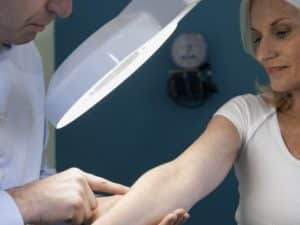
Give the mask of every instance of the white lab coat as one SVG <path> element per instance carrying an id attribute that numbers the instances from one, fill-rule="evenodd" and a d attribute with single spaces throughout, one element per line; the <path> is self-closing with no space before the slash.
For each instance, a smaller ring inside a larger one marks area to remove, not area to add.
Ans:
<path id="1" fill-rule="evenodd" d="M 33 43 L 16 46 L 12 46 L 10 49 L 1 48 L 0 51 L 0 210 L 1 214 L 0 221 L 0 225 L 23 225 L 24 223 L 21 215 L 14 201 L 5 190 L 13 187 L 20 186 L 33 181 L 47 176 L 54 173 L 54 169 L 48 167 L 46 157 L 45 148 L 47 136 L 47 128 L 45 116 L 45 91 L 41 58 L 36 48 Z"/>

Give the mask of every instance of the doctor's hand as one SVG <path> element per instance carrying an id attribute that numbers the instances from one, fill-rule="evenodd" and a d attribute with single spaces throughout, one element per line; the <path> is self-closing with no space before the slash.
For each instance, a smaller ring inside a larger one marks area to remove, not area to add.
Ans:
<path id="1" fill-rule="evenodd" d="M 104 215 L 123 197 L 119 195 L 115 195 L 113 196 L 105 197 L 101 197 L 97 199 L 98 203 L 98 205 L 97 209 L 93 212 L 93 216 L 89 222 L 86 224 L 91 224 L 100 217 Z M 165 216 L 159 224 L 140 224 L 143 225 L 181 225 L 188 220 L 190 216 L 189 215 L 184 209 L 178 209 L 173 212 Z"/>
<path id="2" fill-rule="evenodd" d="M 98 202 L 93 192 L 93 191 L 104 192 L 114 194 L 124 194 L 130 189 L 127 187 L 107 180 L 82 171 L 76 168 L 75 167 L 42 180 L 30 183 L 21 187 L 6 190 L 14 199 L 23 217 L 25 224 L 49 224 L 59 222 L 67 222 L 75 225 L 79 225 L 90 219 L 98 205 Z"/>

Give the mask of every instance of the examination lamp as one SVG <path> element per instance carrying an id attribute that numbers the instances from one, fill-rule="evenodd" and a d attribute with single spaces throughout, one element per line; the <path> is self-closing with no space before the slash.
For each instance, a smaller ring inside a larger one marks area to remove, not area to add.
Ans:
<path id="1" fill-rule="evenodd" d="M 67 125 L 76 119 L 96 104 L 123 82 L 154 54 L 159 48 L 170 36 L 175 30 L 178 24 L 188 12 L 189 12 L 202 0 L 132 0 L 128 6 L 115 18 L 102 27 L 81 44 L 62 64 L 56 71 L 51 80 L 48 91 L 46 105 L 47 117 L 56 128 L 61 128 Z"/>

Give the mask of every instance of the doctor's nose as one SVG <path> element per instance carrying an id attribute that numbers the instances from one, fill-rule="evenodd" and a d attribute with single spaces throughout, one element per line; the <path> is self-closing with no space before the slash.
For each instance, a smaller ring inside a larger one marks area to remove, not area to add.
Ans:
<path id="1" fill-rule="evenodd" d="M 49 0 L 47 6 L 47 10 L 55 15 L 59 17 L 63 17 L 64 18 L 70 16 L 72 12 L 72 0 Z"/>

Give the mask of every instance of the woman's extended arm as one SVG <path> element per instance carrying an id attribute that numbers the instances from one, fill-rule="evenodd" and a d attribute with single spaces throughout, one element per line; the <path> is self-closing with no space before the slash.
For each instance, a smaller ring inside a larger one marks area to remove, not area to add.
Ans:
<path id="1" fill-rule="evenodd" d="M 184 153 L 174 160 L 153 169 L 144 174 L 133 186 L 128 194 L 106 214 L 95 221 L 92 225 L 136 225 L 153 224 L 161 220 L 164 215 L 178 208 L 183 208 L 188 211 L 194 204 L 216 188 L 222 181 L 228 173 L 232 166 L 238 153 L 241 143 L 239 135 L 236 129 L 231 122 L 221 116 L 216 116 L 211 121 L 205 131 L 196 142 L 191 145 Z"/>

